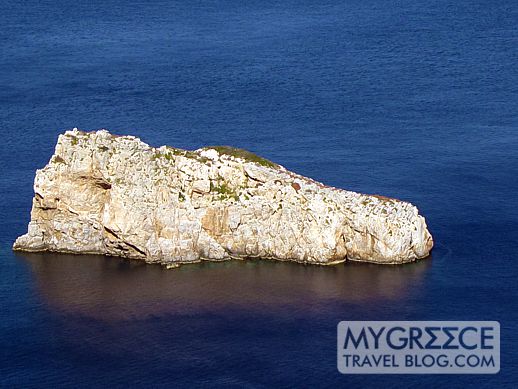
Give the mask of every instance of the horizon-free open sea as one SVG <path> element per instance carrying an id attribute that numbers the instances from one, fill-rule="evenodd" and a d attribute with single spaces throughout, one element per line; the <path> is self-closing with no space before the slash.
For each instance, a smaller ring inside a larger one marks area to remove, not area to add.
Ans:
<path id="1" fill-rule="evenodd" d="M 3 141 L 0 150 L 0 387 L 179 387 L 183 386 L 260 387 L 518 387 L 518 263 L 518 2 L 510 0 L 466 0 L 268 1 L 37 1 L 11 2 L 0 0 L 0 121 Z M 437 242 L 430 259 L 396 267 L 349 263 L 330 268 L 264 261 L 208 263 L 172 270 L 114 258 L 44 254 L 14 254 L 10 249 L 15 238 L 27 230 L 35 170 L 47 164 L 59 133 L 74 126 L 87 130 L 105 128 L 115 133 L 136 135 L 154 146 L 166 144 L 193 149 L 206 145 L 223 144 L 249 149 L 299 173 L 337 187 L 401 198 L 417 204 Z M 340 320 L 499 320 L 502 332 L 501 372 L 496 375 L 444 375 L 362 376 L 340 375 L 336 367 L 336 326 Z"/>

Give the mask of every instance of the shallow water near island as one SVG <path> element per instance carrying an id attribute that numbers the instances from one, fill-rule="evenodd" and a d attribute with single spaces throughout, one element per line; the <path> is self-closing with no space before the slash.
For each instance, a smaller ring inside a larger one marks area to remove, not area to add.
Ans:
<path id="1" fill-rule="evenodd" d="M 516 250 L 518 243 L 518 132 L 517 1 L 400 1 L 246 2 L 112 2 L 0 2 L 0 120 L 2 124 L 0 234 L 0 387 L 159 387 L 205 385 L 228 387 L 312 387 L 346 385 L 357 387 L 515 387 L 518 380 L 518 306 Z M 416 204 L 426 220 L 436 243 L 431 258 L 403 266 L 381 266 L 353 263 L 324 267 L 256 260 L 198 264 L 172 269 L 109 257 L 12 253 L 13 240 L 27 230 L 35 170 L 47 164 L 59 133 L 73 127 L 89 130 L 104 127 L 115 133 L 136 135 L 153 146 L 168 145 L 191 149 L 209 145 L 230 145 L 253 151 L 296 172 L 340 188 L 400 198 Z M 502 333 L 502 372 L 494 376 L 343 376 L 336 369 L 336 327 L 340 320 L 499 320 Z"/>

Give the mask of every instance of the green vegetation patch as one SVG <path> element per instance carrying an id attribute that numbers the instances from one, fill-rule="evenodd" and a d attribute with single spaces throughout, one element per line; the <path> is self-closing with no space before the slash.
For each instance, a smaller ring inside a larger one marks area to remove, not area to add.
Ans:
<path id="1" fill-rule="evenodd" d="M 78 144 L 78 138 L 76 136 L 69 134 L 65 135 L 71 139 L 71 142 L 73 146 L 74 146 Z"/>
<path id="2" fill-rule="evenodd" d="M 201 163 L 205 163 L 209 161 L 209 159 L 200 155 L 194 151 L 179 149 L 170 146 L 166 146 L 166 152 L 161 152 L 157 150 L 152 158 L 154 160 L 160 158 L 164 158 L 167 160 L 173 160 L 175 156 L 182 156 L 188 158 L 194 159 Z"/>
<path id="3" fill-rule="evenodd" d="M 266 167 L 277 168 L 278 165 L 249 151 L 229 146 L 211 146 L 209 147 L 205 147 L 204 150 L 213 149 L 217 151 L 221 155 L 226 155 L 242 159 L 248 162 L 252 162 Z M 152 159 L 155 160 L 159 158 L 164 158 L 168 160 L 172 160 L 174 156 L 180 156 L 193 159 L 201 163 L 206 163 L 210 161 L 207 157 L 201 156 L 197 151 L 186 150 L 175 148 L 170 146 L 166 146 L 166 151 L 162 152 L 156 151 Z"/>
<path id="4" fill-rule="evenodd" d="M 273 168 L 277 168 L 279 166 L 273 162 L 259 156 L 249 151 L 242 149 L 229 146 L 211 146 L 204 149 L 212 149 L 216 150 L 219 154 L 233 156 L 231 157 L 240 158 L 248 162 L 256 163 L 262 166 Z"/>
<path id="5" fill-rule="evenodd" d="M 219 199 L 222 200 L 231 199 L 231 198 L 237 201 L 239 200 L 239 196 L 234 189 L 229 186 L 226 182 L 222 181 L 218 182 L 217 184 L 213 184 L 212 180 L 210 183 L 210 192 L 219 194 Z"/>

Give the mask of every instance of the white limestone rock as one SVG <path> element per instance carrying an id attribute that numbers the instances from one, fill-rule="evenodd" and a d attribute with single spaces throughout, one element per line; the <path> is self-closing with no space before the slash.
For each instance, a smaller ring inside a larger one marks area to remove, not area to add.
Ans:
<path id="1" fill-rule="evenodd" d="M 59 136 L 55 152 L 47 166 L 37 171 L 34 186 L 35 195 L 27 234 L 18 238 L 14 244 L 14 250 L 105 254 L 162 263 L 168 266 L 205 260 L 220 260 L 256 257 L 328 265 L 350 260 L 390 264 L 410 262 L 427 256 L 434 244 L 424 219 L 412 204 L 394 199 L 336 189 L 291 172 L 282 167 L 242 150 L 220 147 L 188 151 L 165 146 L 153 148 L 133 136 L 115 136 L 104 130 L 88 133 L 75 129 Z"/>

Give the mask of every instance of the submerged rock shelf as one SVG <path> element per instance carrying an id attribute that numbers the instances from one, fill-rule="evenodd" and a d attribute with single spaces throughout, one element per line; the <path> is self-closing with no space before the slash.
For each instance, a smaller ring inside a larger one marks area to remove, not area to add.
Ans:
<path id="1" fill-rule="evenodd" d="M 340 263 L 349 260 L 391 264 L 410 262 L 427 256 L 434 244 L 424 219 L 413 204 L 386 197 L 362 194 L 330 187 L 287 170 L 283 167 L 247 151 L 224 146 L 210 147 L 189 151 L 166 146 L 155 149 L 134 136 L 115 136 L 104 130 L 87 133 L 74 129 L 59 136 L 55 152 L 47 166 L 37 171 L 34 186 L 35 195 L 27 234 L 18 238 L 13 246 L 14 250 L 101 254 L 112 255 L 160 263 L 170 267 L 202 260 L 225 260 L 233 258 L 266 258 L 326 265 Z"/>

